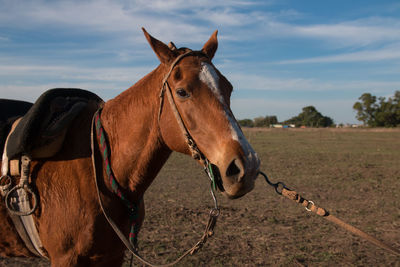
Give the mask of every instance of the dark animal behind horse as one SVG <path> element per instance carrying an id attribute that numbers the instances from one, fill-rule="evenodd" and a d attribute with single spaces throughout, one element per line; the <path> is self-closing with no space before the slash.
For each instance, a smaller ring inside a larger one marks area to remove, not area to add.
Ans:
<path id="1" fill-rule="evenodd" d="M 5 141 L 6 137 L 11 128 L 11 126 L 17 118 L 22 116 L 26 114 L 28 110 L 32 107 L 33 104 L 29 102 L 14 100 L 4 99 L 0 99 L 0 151 L 2 155 Z"/>

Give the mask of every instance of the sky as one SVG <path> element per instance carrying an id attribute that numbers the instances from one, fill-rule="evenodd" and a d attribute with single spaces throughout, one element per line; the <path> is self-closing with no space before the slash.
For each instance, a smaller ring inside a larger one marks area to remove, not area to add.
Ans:
<path id="1" fill-rule="evenodd" d="M 331 1 L 309 0 L 234 0 L 230 1 L 210 0 L 197 1 L 189 0 L 110 0 L 28 1 L 0 0 L 0 97 L 24 100 L 33 102 L 47 89 L 59 87 L 80 88 L 90 90 L 106 100 L 113 98 L 160 64 L 144 37 L 140 27 L 145 27 L 148 32 L 165 43 L 172 41 L 179 47 L 188 47 L 199 51 L 215 30 L 218 29 L 219 48 L 213 61 L 214 65 L 230 80 L 234 87 L 231 107 L 237 119 L 276 115 L 281 122 L 299 114 L 304 106 L 314 105 L 324 116 L 329 116 L 337 123 L 357 123 L 352 106 L 363 93 L 367 92 L 377 96 L 390 97 L 400 88 L 400 1 L 340 0 Z"/>

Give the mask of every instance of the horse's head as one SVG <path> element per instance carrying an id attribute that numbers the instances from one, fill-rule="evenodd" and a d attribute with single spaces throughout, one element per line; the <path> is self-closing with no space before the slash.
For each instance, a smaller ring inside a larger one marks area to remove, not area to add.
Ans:
<path id="1" fill-rule="evenodd" d="M 185 129 L 192 138 L 200 151 L 210 162 L 217 177 L 217 184 L 222 193 L 231 198 L 237 198 L 242 196 L 253 189 L 255 180 L 258 174 L 260 162 L 258 157 L 246 139 L 230 108 L 230 98 L 232 91 L 232 85 L 215 67 L 211 61 L 217 49 L 217 30 L 206 43 L 201 51 L 193 52 L 186 48 L 177 49 L 171 42 L 168 46 L 151 36 L 143 29 L 145 35 L 149 43 L 161 62 L 160 66 L 164 81 L 164 95 L 170 92 L 169 99 L 160 101 L 159 126 L 163 142 L 172 150 L 188 154 L 192 153 L 185 137 Z M 181 126 L 179 121 L 181 116 Z"/>

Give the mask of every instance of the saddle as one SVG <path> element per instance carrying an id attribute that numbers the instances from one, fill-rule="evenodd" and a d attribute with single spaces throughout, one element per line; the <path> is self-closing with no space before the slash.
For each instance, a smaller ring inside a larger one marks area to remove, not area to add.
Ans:
<path id="1" fill-rule="evenodd" d="M 37 256 L 48 257 L 43 247 L 32 215 L 38 206 L 38 197 L 36 192 L 29 183 L 30 169 L 30 163 L 32 159 L 48 158 L 55 155 L 61 148 L 68 130 L 72 122 L 89 103 L 96 103 L 100 106 L 104 102 L 98 96 L 86 90 L 58 88 L 49 90 L 42 94 L 34 104 L 12 100 L 0 100 L 0 111 L 2 111 L 0 119 L 0 147 L 3 151 L 0 182 L 0 194 L 4 199 L 9 215 L 15 226 L 18 233 L 28 249 Z"/>
<path id="2" fill-rule="evenodd" d="M 11 159 L 26 155 L 32 159 L 47 158 L 55 155 L 60 149 L 65 137 L 69 125 L 75 118 L 86 106 L 91 99 L 101 104 L 102 100 L 96 95 L 88 91 L 80 89 L 72 89 L 59 88 L 55 89 L 51 89 L 42 94 L 29 110 L 22 118 L 14 130 L 9 136 L 6 149 L 8 158 Z"/>

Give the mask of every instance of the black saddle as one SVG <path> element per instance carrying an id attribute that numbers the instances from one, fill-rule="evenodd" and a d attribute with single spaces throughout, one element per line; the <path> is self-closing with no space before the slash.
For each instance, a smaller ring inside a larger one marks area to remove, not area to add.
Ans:
<path id="1" fill-rule="evenodd" d="M 32 106 L 27 110 L 10 136 L 7 145 L 7 155 L 9 159 L 13 159 L 22 155 L 27 155 L 33 158 L 43 158 L 52 156 L 58 151 L 62 144 L 69 125 L 76 117 L 87 105 L 89 101 L 93 101 L 99 104 L 103 102 L 102 99 L 95 94 L 85 90 L 78 89 L 55 88 L 57 89 L 51 89 L 42 94 Z M 0 101 L 0 111 L 3 108 Z"/>

